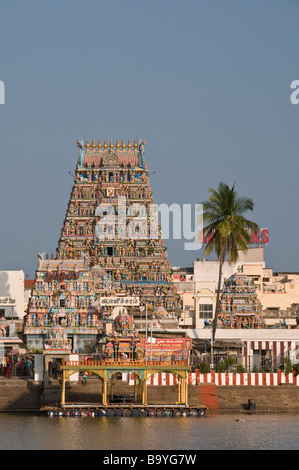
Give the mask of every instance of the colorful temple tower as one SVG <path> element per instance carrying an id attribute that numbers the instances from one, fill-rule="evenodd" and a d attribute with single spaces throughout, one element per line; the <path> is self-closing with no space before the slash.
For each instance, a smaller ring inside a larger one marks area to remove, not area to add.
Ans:
<path id="1" fill-rule="evenodd" d="M 172 282 L 171 269 L 154 205 L 144 154 L 145 142 L 134 142 L 110 144 L 92 141 L 91 146 L 87 139 L 85 146 L 83 141 L 77 142 L 79 150 L 74 181 L 61 234 L 55 256 L 49 259 L 48 255 L 40 254 L 35 282 L 26 319 L 25 331 L 28 345 L 45 349 L 54 344 L 53 335 L 63 348 L 78 352 L 83 351 L 86 340 L 97 341 L 107 323 L 113 323 L 119 313 L 128 313 L 133 316 L 139 314 L 139 306 L 147 304 L 150 312 L 163 306 L 166 315 L 177 315 L 180 308 L 180 300 L 174 289 Z M 60 336 L 55 331 L 58 326 L 60 330 Z"/>
<path id="2" fill-rule="evenodd" d="M 224 281 L 224 288 L 220 300 L 220 304 L 217 328 L 263 328 L 265 327 L 261 312 L 261 304 L 257 296 L 254 283 L 251 278 L 240 272 L 238 272 Z"/>

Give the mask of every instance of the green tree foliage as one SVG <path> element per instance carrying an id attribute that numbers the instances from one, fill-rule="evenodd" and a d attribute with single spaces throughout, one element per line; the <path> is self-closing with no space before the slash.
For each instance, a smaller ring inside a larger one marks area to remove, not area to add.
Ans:
<path id="1" fill-rule="evenodd" d="M 215 251 L 219 262 L 219 268 L 218 285 L 215 314 L 213 322 L 213 342 L 215 338 L 219 308 L 219 304 L 222 276 L 222 266 L 227 256 L 229 264 L 237 262 L 238 257 L 238 250 L 247 251 L 250 240 L 250 231 L 257 232 L 259 228 L 257 224 L 245 218 L 244 214 L 248 211 L 252 211 L 254 206 L 253 201 L 249 198 L 239 196 L 236 191 L 234 184 L 231 188 L 226 184 L 221 181 L 217 190 L 213 189 L 209 190 L 211 195 L 208 201 L 203 202 L 203 224 L 204 222 L 203 234 L 206 241 L 205 254 L 208 255 Z"/>

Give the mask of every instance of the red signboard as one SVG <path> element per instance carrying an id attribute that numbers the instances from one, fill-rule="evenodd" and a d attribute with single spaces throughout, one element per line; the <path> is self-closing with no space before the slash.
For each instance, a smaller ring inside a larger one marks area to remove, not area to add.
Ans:
<path id="1" fill-rule="evenodd" d="M 251 235 L 251 240 L 250 244 L 253 245 L 267 245 L 269 241 L 269 231 L 267 228 L 263 228 L 258 232 L 256 233 L 252 232 Z M 203 238 L 203 243 L 207 243 L 208 242 L 210 238 L 205 239 L 204 235 Z"/>

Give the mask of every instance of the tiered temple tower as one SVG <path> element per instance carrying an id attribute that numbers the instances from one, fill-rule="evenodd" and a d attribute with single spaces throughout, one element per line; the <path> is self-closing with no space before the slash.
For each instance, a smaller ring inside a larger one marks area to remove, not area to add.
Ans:
<path id="1" fill-rule="evenodd" d="M 261 304 L 257 296 L 254 283 L 251 278 L 240 272 L 238 272 L 224 281 L 224 288 L 221 296 L 218 320 L 218 327 L 223 328 L 261 328 L 265 327 L 261 312 Z"/>
<path id="2" fill-rule="evenodd" d="M 139 314 L 139 306 L 147 303 L 150 310 L 164 307 L 166 315 L 176 315 L 180 307 L 179 296 L 175 293 L 171 278 L 171 269 L 154 206 L 144 155 L 145 141 L 130 143 L 97 142 L 77 142 L 79 150 L 74 182 L 55 258 L 49 259 L 48 255 L 39 255 L 39 263 L 26 322 L 26 333 L 32 344 L 37 347 L 41 345 L 40 336 L 46 337 L 48 344 L 53 344 L 53 334 L 56 338 L 59 333 L 49 333 L 49 328 L 64 328 L 60 336 L 67 335 L 73 351 L 82 350 L 84 340 L 96 338 L 102 331 L 103 322 L 116 317 L 121 310 L 115 308 L 119 299 L 119 307 L 124 306 L 130 315 Z M 115 298 L 112 303 L 106 300 L 109 296 Z M 73 336 L 81 334 L 80 340 Z"/>

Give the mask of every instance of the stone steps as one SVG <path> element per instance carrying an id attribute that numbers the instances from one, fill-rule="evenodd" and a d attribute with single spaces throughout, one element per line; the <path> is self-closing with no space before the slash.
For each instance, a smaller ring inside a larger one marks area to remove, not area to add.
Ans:
<path id="1" fill-rule="evenodd" d="M 41 408 L 42 404 L 41 396 L 44 388 L 40 385 L 34 384 L 32 381 L 28 380 L 11 379 L 4 381 L 0 381 L 0 412 L 17 411 L 37 411 Z"/>

